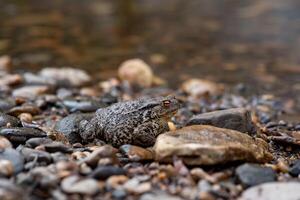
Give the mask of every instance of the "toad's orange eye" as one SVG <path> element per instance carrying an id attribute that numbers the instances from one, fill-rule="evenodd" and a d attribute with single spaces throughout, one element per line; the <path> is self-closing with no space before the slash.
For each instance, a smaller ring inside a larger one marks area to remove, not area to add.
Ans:
<path id="1" fill-rule="evenodd" d="M 165 107 L 169 107 L 171 103 L 169 100 L 165 100 L 164 102 L 163 100 L 163 104 Z"/>

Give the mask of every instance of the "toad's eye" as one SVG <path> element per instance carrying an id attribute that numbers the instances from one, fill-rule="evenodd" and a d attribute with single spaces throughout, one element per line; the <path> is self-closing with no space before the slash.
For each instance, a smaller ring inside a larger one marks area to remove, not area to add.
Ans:
<path id="1" fill-rule="evenodd" d="M 167 100 L 163 101 L 164 108 L 165 107 L 169 107 L 171 103 L 169 100 Z"/>

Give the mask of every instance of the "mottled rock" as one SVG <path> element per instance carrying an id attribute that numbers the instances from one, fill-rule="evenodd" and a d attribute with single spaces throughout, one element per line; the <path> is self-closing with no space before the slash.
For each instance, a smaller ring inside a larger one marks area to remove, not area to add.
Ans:
<path id="1" fill-rule="evenodd" d="M 295 161 L 292 166 L 291 166 L 289 170 L 289 174 L 295 177 L 299 176 L 300 174 L 300 159 L 296 161 Z"/>
<path id="2" fill-rule="evenodd" d="M 48 93 L 50 91 L 50 87 L 45 85 L 34 85 L 30 86 L 24 86 L 20 88 L 15 89 L 12 94 L 15 97 L 20 97 L 32 99 L 35 98 L 40 95 Z"/>
<path id="3" fill-rule="evenodd" d="M 9 140 L 14 143 L 22 143 L 26 142 L 27 139 L 37 137 L 46 137 L 47 135 L 46 133 L 39 129 L 23 127 L 16 127 L 14 128 L 0 128 L 0 135 L 7 138 Z"/>
<path id="4" fill-rule="evenodd" d="M 133 85 L 137 85 L 143 87 L 150 87 L 152 83 L 153 79 L 153 73 L 149 65 L 148 65 L 143 61 L 140 59 L 131 59 L 122 63 L 119 68 L 118 73 L 119 76 L 121 80 L 126 81 Z"/>
<path id="5" fill-rule="evenodd" d="M 197 79 L 191 79 L 184 82 L 181 87 L 183 91 L 190 95 L 194 97 L 197 97 L 205 95 L 215 95 L 221 93 L 223 90 L 223 86 L 219 84 L 207 80 Z"/>
<path id="6" fill-rule="evenodd" d="M 20 126 L 21 123 L 19 119 L 13 116 L 8 115 L 3 113 L 0 113 L 0 127 L 8 127 L 6 126 L 15 127 Z"/>
<path id="7" fill-rule="evenodd" d="M 132 161 L 137 161 L 135 162 L 146 160 L 153 160 L 154 158 L 154 152 L 149 149 L 146 149 L 138 146 L 130 145 L 122 145 L 119 149 L 121 153 L 122 153 Z"/>
<path id="8" fill-rule="evenodd" d="M 296 182 L 287 182 L 281 183 L 276 182 L 272 183 L 267 183 L 252 187 L 244 191 L 239 199 L 240 200 L 292 200 L 296 200 L 300 199 L 300 191 L 299 193 L 300 187 L 300 183 Z"/>
<path id="9" fill-rule="evenodd" d="M 91 78 L 85 71 L 78 69 L 66 67 L 62 68 L 46 68 L 42 69 L 39 73 L 39 75 L 46 79 L 50 80 L 54 80 L 57 81 L 57 84 L 62 85 L 80 86 L 89 83 L 91 80 Z"/>
<path id="10" fill-rule="evenodd" d="M 18 173 L 22 171 L 24 167 L 24 158 L 19 152 L 14 149 L 10 148 L 5 148 L 7 149 L 1 149 L 0 152 L 0 160 L 6 160 L 10 161 L 13 167 L 13 171 L 14 173 Z"/>
<path id="11" fill-rule="evenodd" d="M 99 192 L 100 187 L 99 189 L 98 183 L 96 180 L 88 178 L 81 178 L 78 176 L 77 176 L 73 175 L 75 176 L 70 176 L 62 180 L 61 185 L 62 190 L 67 193 L 76 193 L 86 195 L 94 195 Z"/>
<path id="12" fill-rule="evenodd" d="M 249 133 L 251 134 L 255 132 L 255 128 L 253 124 L 251 119 L 251 115 L 249 111 L 243 108 L 232 108 L 234 109 L 230 109 L 217 111 L 201 114 L 196 115 L 191 118 L 187 124 L 188 125 L 208 125 L 235 130 L 239 131 L 243 133 Z"/>
<path id="13" fill-rule="evenodd" d="M 119 167 L 113 166 L 98 166 L 90 175 L 90 177 L 101 180 L 104 180 L 111 176 L 116 175 L 124 175 L 126 173 L 124 169 Z"/>
<path id="14" fill-rule="evenodd" d="M 247 164 L 249 163 L 239 166 L 236 170 L 236 175 L 239 181 L 243 186 L 247 187 L 251 187 L 259 184 L 268 182 L 272 182 L 276 180 L 276 173 L 273 169 L 269 167 L 265 167 L 254 164 Z"/>
<path id="15" fill-rule="evenodd" d="M 183 159 L 186 164 L 193 165 L 209 165 L 222 163 L 239 160 L 253 162 L 266 162 L 271 160 L 272 156 L 268 150 L 268 146 L 266 142 L 258 138 L 254 139 L 247 135 L 233 130 L 225 129 L 204 125 L 193 125 L 195 126 L 190 126 L 174 131 L 168 132 L 159 136 L 156 141 L 154 148 L 156 156 L 156 160 L 163 162 L 172 162 L 172 158 L 176 156 Z"/>
<path id="16" fill-rule="evenodd" d="M 71 144 L 72 143 L 82 142 L 80 135 L 78 133 L 79 129 L 79 125 L 80 121 L 85 120 L 90 120 L 93 116 L 93 114 L 85 113 L 87 114 L 72 114 L 60 120 L 55 126 L 55 130 L 59 132 L 64 134 Z"/>

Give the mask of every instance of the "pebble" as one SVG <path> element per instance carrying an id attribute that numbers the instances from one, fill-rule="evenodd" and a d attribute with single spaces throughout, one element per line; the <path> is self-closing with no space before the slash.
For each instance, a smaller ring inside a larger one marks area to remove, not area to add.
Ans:
<path id="1" fill-rule="evenodd" d="M 31 138 L 27 140 L 25 144 L 27 147 L 34 148 L 40 145 L 51 143 L 54 141 L 49 138 Z"/>
<path id="2" fill-rule="evenodd" d="M 7 149 L 1 149 L 0 152 L 0 160 L 7 160 L 12 164 L 13 168 L 13 173 L 17 174 L 18 173 L 22 171 L 24 167 L 24 158 L 20 153 L 20 152 L 14 149 L 10 148 L 5 148 Z M 5 166 L 1 165 L 0 167 L 6 167 L 6 164 Z"/>
<path id="3" fill-rule="evenodd" d="M 0 99 L 0 112 L 5 112 L 9 110 L 15 106 L 15 101 L 11 99 Z"/>
<path id="4" fill-rule="evenodd" d="M 50 153 L 60 152 L 65 153 L 71 153 L 72 151 L 72 149 L 66 145 L 61 142 L 50 142 L 52 143 L 47 143 L 43 145 L 46 151 Z"/>
<path id="5" fill-rule="evenodd" d="M 2 160 L 1 158 L 0 163 L 0 177 L 8 177 L 12 176 L 14 172 L 14 168 L 12 163 L 10 162 L 12 161 L 6 160 Z"/>
<path id="6" fill-rule="evenodd" d="M 236 130 L 243 133 L 248 133 L 252 134 L 256 132 L 253 124 L 251 120 L 251 115 L 249 111 L 244 108 L 235 108 L 231 109 L 217 111 L 201 114 L 199 114 L 192 117 L 187 124 L 188 126 L 193 125 L 208 125 L 235 130 Z"/>
<path id="7" fill-rule="evenodd" d="M 182 200 L 184 199 L 178 196 L 175 196 L 167 194 L 166 192 L 160 191 L 152 191 L 151 193 L 147 193 L 142 195 L 139 200 L 157 200 L 161 199 L 166 200 Z"/>
<path id="8" fill-rule="evenodd" d="M 181 89 L 188 94 L 194 97 L 199 97 L 205 95 L 213 95 L 220 94 L 223 90 L 223 86 L 219 84 L 207 80 L 199 79 L 190 79 L 181 84 Z"/>
<path id="9" fill-rule="evenodd" d="M 80 178 L 79 176 L 73 175 L 74 176 L 70 176 L 62 180 L 61 185 L 62 190 L 67 193 L 76 193 L 86 195 L 91 195 L 91 196 L 96 194 L 99 192 L 99 188 L 98 183 L 96 180 L 89 178 Z"/>
<path id="10" fill-rule="evenodd" d="M 131 59 L 126 61 L 121 64 L 118 70 L 118 75 L 122 81 L 127 81 L 132 85 L 136 85 L 142 87 L 149 87 L 152 85 L 153 77 L 153 73 L 151 67 L 142 60 L 140 59 Z"/>
<path id="11" fill-rule="evenodd" d="M 116 189 L 121 187 L 128 179 L 128 177 L 124 175 L 112 175 L 114 176 L 110 176 L 106 181 L 106 186 L 107 190 Z"/>
<path id="12" fill-rule="evenodd" d="M 55 80 L 57 83 L 57 85 L 77 86 L 81 86 L 86 84 L 90 82 L 91 80 L 91 78 L 85 71 L 78 69 L 66 67 L 62 68 L 43 68 L 39 73 L 40 76 L 46 79 L 51 80 Z"/>
<path id="13" fill-rule="evenodd" d="M 95 112 L 97 109 L 102 108 L 105 106 L 105 105 L 95 100 L 91 99 L 67 99 L 63 101 L 64 106 L 66 106 L 70 112 L 74 112 L 78 111 L 83 112 Z"/>
<path id="14" fill-rule="evenodd" d="M 22 122 L 31 123 L 33 118 L 31 114 L 29 113 L 21 113 L 18 117 Z"/>
<path id="15" fill-rule="evenodd" d="M 15 86 L 22 83 L 23 79 L 22 79 L 21 75 L 17 74 L 8 74 L 2 77 L 0 77 L 0 86 Z"/>
<path id="16" fill-rule="evenodd" d="M 250 188 L 244 191 L 239 199 L 240 200 L 296 200 L 300 199 L 300 183 L 296 182 L 286 182 L 282 183 L 278 182 L 273 182 L 275 183 L 266 183 L 253 187 Z"/>
<path id="17" fill-rule="evenodd" d="M 88 165 L 92 167 L 96 167 L 100 159 L 107 158 L 116 158 L 117 149 L 116 149 L 109 145 L 103 145 L 105 146 L 98 147 L 89 155 L 84 159 L 81 161 L 87 163 Z"/>
<path id="18" fill-rule="evenodd" d="M 265 167 L 258 165 L 254 164 L 250 164 L 246 163 L 238 167 L 235 172 L 238 179 L 241 184 L 245 187 L 251 187 L 259 184 L 268 182 L 272 182 L 276 180 L 276 173 L 273 169 L 269 167 Z"/>
<path id="19" fill-rule="evenodd" d="M 25 86 L 15 89 L 12 93 L 13 96 L 16 97 L 20 97 L 24 98 L 33 99 L 40 95 L 45 94 L 49 92 L 50 92 L 50 87 L 45 85 L 33 85 L 31 86 Z"/>
<path id="20" fill-rule="evenodd" d="M 178 130 L 165 133 L 166 134 L 159 135 L 154 146 L 156 160 L 162 162 L 172 162 L 172 158 L 176 156 L 183 159 L 184 163 L 191 165 L 211 165 L 234 161 L 267 162 L 271 160 L 272 156 L 268 150 L 268 144 L 264 141 L 260 139 L 254 139 L 247 135 L 230 129 L 224 129 L 206 125 L 193 125 Z"/>
<path id="21" fill-rule="evenodd" d="M 78 135 L 79 129 L 79 125 L 80 121 L 85 120 L 90 120 L 93 116 L 93 114 L 87 113 L 85 114 L 71 114 L 57 122 L 54 129 L 59 132 L 64 134 L 70 143 L 74 143 L 81 142 L 82 140 L 79 134 Z"/>
<path id="22" fill-rule="evenodd" d="M 13 183 L 12 182 L 11 180 L 3 178 L 0 178 L 0 199 L 3 200 L 12 200 L 16 199 L 21 200 L 28 200 L 28 194 L 19 187 Z"/>
<path id="23" fill-rule="evenodd" d="M 10 141 L 4 137 L 2 136 L 0 136 L 0 150 L 3 149 L 8 148 L 12 148 L 12 145 Z"/>
<path id="24" fill-rule="evenodd" d="M 134 162 L 149 160 L 153 160 L 154 158 L 154 152 L 148 149 L 143 148 L 138 146 L 130 145 L 122 145 L 119 149 L 121 153 L 122 153 L 131 161 L 136 161 Z"/>
<path id="25" fill-rule="evenodd" d="M 18 116 L 23 113 L 30 113 L 32 115 L 36 115 L 41 113 L 40 107 L 39 109 L 37 106 L 33 105 L 21 105 L 23 106 L 18 106 L 11 109 L 7 112 L 9 114 L 17 117 Z"/>
<path id="26" fill-rule="evenodd" d="M 12 61 L 11 57 L 7 55 L 3 55 L 1 56 L 0 57 L 0 71 L 5 71 L 7 72 L 11 69 Z"/>
<path id="27" fill-rule="evenodd" d="M 300 159 L 298 160 L 296 160 L 290 168 L 289 170 L 289 174 L 293 176 L 294 177 L 298 177 L 300 174 Z"/>
<path id="28" fill-rule="evenodd" d="M 10 142 L 17 143 L 25 143 L 29 138 L 40 137 L 46 137 L 47 135 L 46 133 L 39 129 L 33 128 L 21 127 L 17 127 L 15 128 L 0 128 L 0 135 L 6 137 Z"/>
<path id="29" fill-rule="evenodd" d="M 21 123 L 19 119 L 13 116 L 2 113 L 0 113 L 0 127 L 16 127 L 21 125 Z"/>
<path id="30" fill-rule="evenodd" d="M 148 192 L 152 189 L 151 183 L 147 182 L 141 183 L 137 178 L 133 178 L 129 180 L 122 186 L 129 192 L 135 194 L 140 194 Z"/>
<path id="31" fill-rule="evenodd" d="M 19 147 L 18 149 L 20 152 L 24 157 L 27 162 L 34 161 L 36 158 L 37 160 L 37 162 L 44 162 L 48 164 L 52 162 L 52 158 L 50 154 L 47 152 L 35 149 L 33 149 L 25 147 Z"/>
<path id="32" fill-rule="evenodd" d="M 114 166 L 98 166 L 90 175 L 90 177 L 101 180 L 104 180 L 110 177 L 110 176 L 119 175 L 125 175 L 126 173 L 126 171 L 122 168 Z"/>

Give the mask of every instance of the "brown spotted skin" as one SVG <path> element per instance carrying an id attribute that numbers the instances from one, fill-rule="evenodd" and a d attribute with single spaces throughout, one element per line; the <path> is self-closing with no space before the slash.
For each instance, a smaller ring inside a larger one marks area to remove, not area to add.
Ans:
<path id="1" fill-rule="evenodd" d="M 95 117 L 89 121 L 82 121 L 80 124 L 80 134 L 84 141 L 90 141 L 96 138 L 103 140 L 108 143 L 112 144 L 114 147 L 118 147 L 124 144 L 132 144 L 145 147 L 152 146 L 154 143 L 157 136 L 162 133 L 168 131 L 168 127 L 167 122 L 178 109 L 180 105 L 177 99 L 171 95 L 167 97 L 145 98 L 133 101 L 121 102 L 106 108 L 102 108 L 96 111 Z"/>

